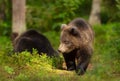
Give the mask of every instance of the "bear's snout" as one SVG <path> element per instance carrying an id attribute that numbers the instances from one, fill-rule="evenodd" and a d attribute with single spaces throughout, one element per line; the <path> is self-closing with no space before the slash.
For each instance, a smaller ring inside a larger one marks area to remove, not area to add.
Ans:
<path id="1" fill-rule="evenodd" d="M 59 48 L 58 49 L 59 52 L 62 53 L 68 53 L 72 50 L 70 49 L 64 44 L 60 44 Z"/>
<path id="2" fill-rule="evenodd" d="M 65 45 L 64 44 L 60 44 L 59 48 L 58 49 L 59 52 L 62 53 L 66 52 L 66 48 L 67 49 Z"/>
<path id="3" fill-rule="evenodd" d="M 58 49 L 58 52 L 63 53 L 61 45 L 60 45 Z"/>

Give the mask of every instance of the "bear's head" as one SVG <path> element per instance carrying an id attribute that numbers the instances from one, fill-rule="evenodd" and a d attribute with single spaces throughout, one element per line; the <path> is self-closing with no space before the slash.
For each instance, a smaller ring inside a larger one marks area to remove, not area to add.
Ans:
<path id="1" fill-rule="evenodd" d="M 61 28 L 62 32 L 61 30 L 60 43 L 60 47 L 59 45 L 58 51 L 62 53 L 68 53 L 78 48 L 79 48 L 80 44 L 81 37 L 79 29 L 73 25 L 70 25 L 62 24 Z"/>

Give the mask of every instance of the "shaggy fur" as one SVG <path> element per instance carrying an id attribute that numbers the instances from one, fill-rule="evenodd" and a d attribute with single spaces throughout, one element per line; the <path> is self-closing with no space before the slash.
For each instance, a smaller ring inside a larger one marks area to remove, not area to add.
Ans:
<path id="1" fill-rule="evenodd" d="M 49 56 L 55 56 L 59 54 L 54 50 L 49 41 L 46 37 L 35 30 L 29 30 L 25 32 L 19 36 L 18 36 L 14 39 L 13 37 L 14 41 L 13 42 L 14 52 L 21 52 L 26 50 L 32 53 L 33 49 L 33 48 L 37 50 L 39 54 L 44 53 L 45 53 Z"/>
<path id="2" fill-rule="evenodd" d="M 89 24 L 84 20 L 80 18 L 76 18 L 67 25 L 66 24 L 62 24 L 61 28 L 62 32 L 61 30 L 60 45 L 58 49 L 60 53 L 61 52 L 62 53 L 65 60 L 67 66 L 67 70 L 76 70 L 76 72 L 79 76 L 80 75 L 84 74 L 87 68 L 90 61 L 90 59 L 92 55 L 93 51 L 93 47 L 92 46 L 94 38 L 94 34 L 93 30 Z M 76 59 L 77 63 L 75 61 Z"/>

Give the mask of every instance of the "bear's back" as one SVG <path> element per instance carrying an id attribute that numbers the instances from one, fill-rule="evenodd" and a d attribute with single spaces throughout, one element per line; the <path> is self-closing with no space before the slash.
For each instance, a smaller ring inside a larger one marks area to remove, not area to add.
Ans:
<path id="1" fill-rule="evenodd" d="M 25 50 L 29 50 L 27 51 L 31 50 L 31 53 L 33 48 L 37 49 L 37 50 L 39 54 L 42 53 L 47 53 L 48 56 L 53 56 L 53 55 L 58 53 L 53 49 L 51 44 L 47 38 L 43 35 L 35 30 L 29 30 L 25 32 L 19 36 L 18 36 L 14 42 L 14 48 L 15 52 L 21 52 Z"/>
<path id="2" fill-rule="evenodd" d="M 90 26 L 84 19 L 80 18 L 77 18 L 73 20 L 67 25 L 72 25 L 77 27 L 81 30 L 85 30 L 89 28 Z"/>

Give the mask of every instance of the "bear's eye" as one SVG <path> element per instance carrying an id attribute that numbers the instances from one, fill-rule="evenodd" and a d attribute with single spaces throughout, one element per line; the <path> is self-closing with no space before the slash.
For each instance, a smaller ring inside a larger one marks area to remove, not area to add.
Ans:
<path id="1" fill-rule="evenodd" d="M 64 41 L 65 44 L 69 44 L 69 41 Z"/>

